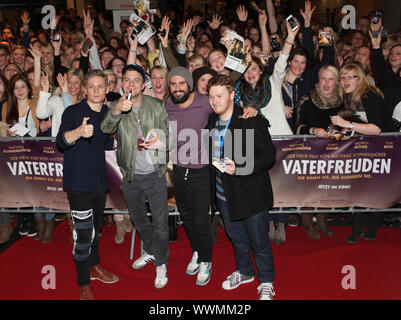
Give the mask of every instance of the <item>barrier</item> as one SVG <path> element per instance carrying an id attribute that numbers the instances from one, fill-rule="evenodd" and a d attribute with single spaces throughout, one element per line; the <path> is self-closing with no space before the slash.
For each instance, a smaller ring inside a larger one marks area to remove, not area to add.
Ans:
<path id="1" fill-rule="evenodd" d="M 336 145 L 342 148 L 349 146 L 365 147 L 369 144 L 373 145 L 378 144 L 380 149 L 383 145 L 389 149 L 384 149 L 388 154 L 388 158 L 392 157 L 394 164 L 401 163 L 397 158 L 401 153 L 398 151 L 401 147 L 401 133 L 385 133 L 377 137 L 372 137 L 362 136 L 354 138 L 347 142 L 338 142 L 330 139 L 319 139 L 313 136 L 305 135 L 283 136 L 276 136 L 272 137 L 277 148 L 281 161 L 287 161 L 287 167 L 283 168 L 289 172 L 289 158 L 296 160 L 298 156 L 305 158 L 307 154 L 305 150 L 309 148 L 308 146 L 313 144 L 318 146 L 317 151 L 322 146 L 330 145 L 330 149 L 335 149 Z M 284 205 L 275 205 L 271 212 L 278 213 L 314 213 L 318 212 L 339 213 L 367 212 L 400 212 L 401 208 L 394 207 L 399 201 L 393 201 L 390 206 L 374 207 L 360 204 L 342 205 L 318 205 L 311 205 L 312 201 L 308 204 L 289 204 L 281 200 Z M 1 198 L 0 201 L 0 212 L 11 213 L 35 213 L 44 211 L 36 208 L 36 206 L 47 207 L 44 205 L 22 205 L 19 207 L 1 205 Z M 38 137 L 30 138 L 11 138 L 0 138 L 0 146 L 5 142 L 17 142 L 21 145 L 34 141 L 50 141 L 54 144 L 55 138 Z M 276 165 L 271 171 L 272 182 L 276 199 L 288 193 L 292 190 L 274 189 L 282 184 L 282 180 L 277 182 Z M 118 206 L 110 206 L 106 205 L 106 208 L 114 208 L 105 210 L 105 214 L 123 214 L 128 213 L 126 209 L 121 207 L 121 203 L 122 195 L 118 195 L 114 203 Z M 395 178 L 400 170 L 394 166 L 395 173 L 392 171 L 388 176 L 394 186 L 391 191 L 396 191 L 401 190 L 398 186 L 400 179 Z M 51 207 L 52 212 L 59 213 L 69 213 L 68 208 L 58 209 Z M 302 181 L 302 189 L 307 189 L 306 183 L 311 183 L 312 179 L 308 182 Z M 296 182 L 289 181 L 291 188 L 296 188 Z M 362 193 L 367 193 L 366 188 L 366 180 L 362 183 L 364 188 Z M 117 181 L 117 185 L 112 186 L 113 192 L 120 188 Z M 313 197 L 317 198 L 319 190 L 313 190 Z M 16 170 L 16 167 L 9 166 L 8 170 Z M 296 146 L 292 149 L 288 147 L 288 143 Z M 115 175 L 118 170 L 118 165 L 114 170 L 113 174 Z M 19 195 L 23 193 L 20 187 L 17 193 Z M 372 193 L 368 198 L 374 198 L 376 194 Z M 283 167 L 281 166 L 279 174 L 282 175 Z M 114 175 L 113 179 L 118 181 L 118 177 Z M 372 156 L 372 163 L 376 160 Z M 302 195 L 303 200 L 308 198 Z M 0 194 L 2 189 L 0 181 Z M 338 156 L 338 151 L 333 154 Z M 44 150 L 52 153 L 52 150 Z M 316 174 L 312 177 L 316 180 Z M 297 174 L 298 180 L 301 175 Z M 281 152 L 280 148 L 286 151 Z M 313 160 L 313 155 L 311 152 L 311 157 Z M 305 165 L 307 160 L 303 160 Z M 282 148 L 283 144 L 287 147 Z M 386 189 L 385 196 L 388 194 Z M 376 190 L 377 192 L 384 190 Z"/>

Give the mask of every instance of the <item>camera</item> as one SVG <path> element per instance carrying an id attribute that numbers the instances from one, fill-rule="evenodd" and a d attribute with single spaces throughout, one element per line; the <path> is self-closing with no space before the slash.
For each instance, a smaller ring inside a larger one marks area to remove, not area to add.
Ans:
<path id="1" fill-rule="evenodd" d="M 276 36 L 272 36 L 271 41 L 272 52 L 273 51 L 280 51 L 281 49 L 281 45 Z"/>

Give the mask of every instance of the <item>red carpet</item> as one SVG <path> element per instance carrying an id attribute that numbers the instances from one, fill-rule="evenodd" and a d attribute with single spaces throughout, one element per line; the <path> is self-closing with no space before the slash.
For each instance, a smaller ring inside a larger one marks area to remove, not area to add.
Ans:
<path id="1" fill-rule="evenodd" d="M 401 299 L 401 275 L 400 271 L 401 259 L 401 231 L 395 228 L 380 228 L 377 241 L 369 242 L 362 240 L 356 246 L 345 243 L 351 229 L 347 227 L 332 227 L 336 235 L 331 239 L 324 238 L 318 241 L 309 240 L 301 227 L 288 227 L 287 232 L 287 242 L 280 246 L 273 244 L 276 278 L 274 283 L 277 300 L 312 299 L 322 300 L 343 299 L 376 299 L 397 300 Z M 183 227 L 178 228 L 178 241 L 170 245 L 170 259 L 168 267 L 169 282 L 163 290 L 156 290 L 153 285 L 155 270 L 152 264 L 140 270 L 132 270 L 129 255 L 131 234 L 127 234 L 125 242 L 119 246 L 113 242 L 115 227 L 104 227 L 100 243 L 102 263 L 106 270 L 114 271 L 121 279 L 117 284 L 107 285 L 97 281 L 92 281 L 94 295 L 96 299 L 165 300 L 253 300 L 257 298 L 257 281 L 244 285 L 233 291 L 224 291 L 221 287 L 221 283 L 234 269 L 234 263 L 232 247 L 223 230 L 220 229 L 218 241 L 214 247 L 213 260 L 213 272 L 211 282 L 205 287 L 195 286 L 196 277 L 185 275 L 185 268 L 191 257 L 189 246 Z M 69 231 L 65 221 L 57 227 L 53 241 L 46 245 L 25 237 L 18 241 L 0 255 L 1 284 L 0 289 L 0 299 L 22 300 L 37 299 L 41 300 L 68 299 L 78 299 L 78 290 L 75 279 L 76 275 L 72 258 L 72 245 L 69 241 Z M 56 271 L 56 289 L 43 290 L 41 283 L 46 274 L 41 274 L 44 265 L 53 265 Z M 356 289 L 344 290 L 341 285 L 343 277 L 347 275 L 340 272 L 345 265 L 355 266 L 356 278 Z M 139 254 L 139 241 L 136 241 L 135 259 Z"/>

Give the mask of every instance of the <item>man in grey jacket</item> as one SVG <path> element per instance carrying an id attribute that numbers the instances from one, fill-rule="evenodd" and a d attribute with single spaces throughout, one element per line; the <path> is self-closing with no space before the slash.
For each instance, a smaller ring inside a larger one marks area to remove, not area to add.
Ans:
<path id="1" fill-rule="evenodd" d="M 156 276 L 154 284 L 156 288 L 161 289 L 167 284 L 167 264 L 169 256 L 168 239 L 168 219 L 167 190 L 165 176 L 168 159 L 168 136 L 169 120 L 163 101 L 143 94 L 145 83 L 145 72 L 139 65 L 126 65 L 123 70 L 122 86 L 124 93 L 123 97 L 112 104 L 101 125 L 101 130 L 106 133 L 114 133 L 118 144 L 117 153 L 117 160 L 123 176 L 122 186 L 130 215 L 140 235 L 144 245 L 144 254 L 133 263 L 132 267 L 139 270 L 153 260 L 156 267 Z M 147 198 L 152 215 L 152 222 L 147 216 L 145 204 Z"/>

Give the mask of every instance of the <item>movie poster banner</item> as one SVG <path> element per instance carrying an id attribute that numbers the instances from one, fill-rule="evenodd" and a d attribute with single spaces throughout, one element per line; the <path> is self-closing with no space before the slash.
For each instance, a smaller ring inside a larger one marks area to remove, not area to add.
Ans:
<path id="1" fill-rule="evenodd" d="M 63 189 L 62 183 L 63 171 L 63 154 L 59 152 L 54 142 L 48 141 L 28 141 L 15 140 L 11 141 L 0 141 L 0 207 L 10 208 L 39 207 L 43 207 L 62 210 L 69 210 L 69 205 L 66 193 Z M 121 181 L 122 177 L 116 162 L 115 151 L 106 152 L 109 191 L 106 203 L 106 208 L 121 209 L 126 209 L 127 206 L 121 190 Z"/>
<path id="2" fill-rule="evenodd" d="M 401 194 L 401 136 L 374 137 L 354 138 L 348 141 L 337 141 L 329 139 L 304 139 L 274 140 L 277 150 L 276 163 L 270 171 L 274 196 L 274 207 L 309 207 L 332 208 L 355 206 L 371 208 L 388 208 L 400 202 Z M 42 207 L 63 210 L 69 210 L 68 200 L 62 186 L 63 166 L 63 155 L 52 141 L 8 140 L 0 142 L 0 207 L 7 208 Z M 127 206 L 121 188 L 122 176 L 117 164 L 115 151 L 106 151 L 106 158 L 109 190 L 105 208 L 125 210 Z"/>
<path id="3" fill-rule="evenodd" d="M 400 202 L 401 196 L 401 136 L 384 136 L 382 137 L 374 137 L 354 138 L 347 141 L 338 141 L 330 139 L 304 139 L 278 140 L 274 141 L 277 149 L 276 163 L 270 171 L 274 196 L 274 207 L 309 207 L 332 208 L 355 206 L 371 208 L 388 208 Z"/>

